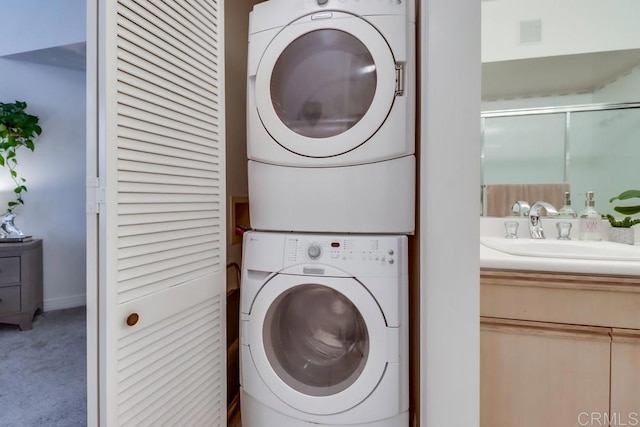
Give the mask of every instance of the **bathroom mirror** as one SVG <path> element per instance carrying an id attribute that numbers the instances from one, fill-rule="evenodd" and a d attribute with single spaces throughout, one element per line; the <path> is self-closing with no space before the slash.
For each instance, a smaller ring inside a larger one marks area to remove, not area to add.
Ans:
<path id="1" fill-rule="evenodd" d="M 584 204 L 584 192 L 595 191 L 597 209 L 603 213 L 613 213 L 608 199 L 622 191 L 640 186 L 640 32 L 634 17 L 640 16 L 640 3 L 633 0 L 613 0 L 606 2 L 587 0 L 483 0 L 482 6 L 482 164 L 481 214 L 491 216 L 509 214 L 513 196 L 512 187 L 536 187 L 535 191 L 526 194 L 541 194 L 561 206 L 563 190 L 570 189 L 574 210 L 580 211 Z M 491 204 L 500 204 L 500 209 L 494 209 Z"/>

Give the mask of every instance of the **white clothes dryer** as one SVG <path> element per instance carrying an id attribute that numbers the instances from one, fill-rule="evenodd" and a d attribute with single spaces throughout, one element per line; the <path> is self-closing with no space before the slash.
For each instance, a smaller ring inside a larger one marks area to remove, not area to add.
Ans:
<path id="1" fill-rule="evenodd" d="M 407 236 L 352 236 L 247 232 L 244 237 L 241 300 L 241 406 L 243 427 L 315 427 L 332 426 L 405 427 L 409 426 L 408 403 L 408 319 Z"/>
<path id="2" fill-rule="evenodd" d="M 249 190 L 252 225 L 257 229 L 291 231 L 331 232 L 409 233 L 414 230 L 415 130 L 415 5 L 414 0 L 295 0 L 271 0 L 255 6 L 250 17 L 248 71 L 248 126 Z M 362 217 L 375 215 L 373 228 L 359 230 Z M 292 211 L 301 219 L 294 228 L 281 214 Z M 276 185 L 264 186 L 267 181 Z"/>

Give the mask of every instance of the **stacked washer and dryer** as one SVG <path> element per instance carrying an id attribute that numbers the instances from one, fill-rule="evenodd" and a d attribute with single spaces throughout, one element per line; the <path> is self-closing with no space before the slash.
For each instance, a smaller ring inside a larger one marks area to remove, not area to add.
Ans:
<path id="1" fill-rule="evenodd" d="M 241 406 L 243 427 L 365 426 L 378 427 L 408 427 L 408 274 L 407 235 L 414 232 L 415 168 L 415 59 L 415 8 L 413 0 L 270 0 L 256 5 L 250 15 L 248 71 L 248 160 L 250 213 L 253 230 L 244 234 L 241 298 Z"/>

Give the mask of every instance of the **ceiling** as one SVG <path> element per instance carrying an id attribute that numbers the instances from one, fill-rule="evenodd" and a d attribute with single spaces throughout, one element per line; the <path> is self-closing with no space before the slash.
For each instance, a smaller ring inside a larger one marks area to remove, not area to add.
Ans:
<path id="1" fill-rule="evenodd" d="M 46 65 L 62 67 L 77 70 L 86 70 L 86 43 L 83 42 L 66 45 L 8 55 L 3 58 L 7 58 Z"/>
<path id="2" fill-rule="evenodd" d="M 630 49 L 631 50 L 612 51 L 527 59 L 495 62 L 482 64 L 482 100 L 490 100 L 584 93 L 590 93 L 626 74 L 636 67 L 640 65 L 640 49 Z"/>

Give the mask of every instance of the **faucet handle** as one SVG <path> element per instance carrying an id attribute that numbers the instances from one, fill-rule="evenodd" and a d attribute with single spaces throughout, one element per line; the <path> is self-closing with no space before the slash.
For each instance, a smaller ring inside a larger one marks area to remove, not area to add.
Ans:
<path id="1" fill-rule="evenodd" d="M 571 240 L 570 235 L 572 224 L 571 222 L 565 222 L 561 221 L 555 224 L 558 231 L 558 235 L 557 239 L 560 240 Z"/>
<path id="2" fill-rule="evenodd" d="M 529 215 L 530 207 L 529 203 L 525 201 L 516 201 L 512 206 L 512 213 L 518 216 L 520 216 L 525 217 Z"/>

